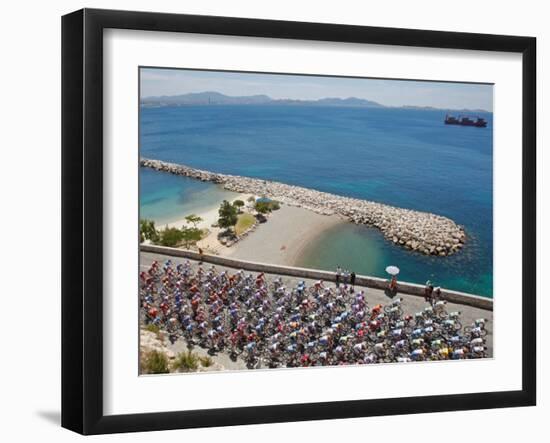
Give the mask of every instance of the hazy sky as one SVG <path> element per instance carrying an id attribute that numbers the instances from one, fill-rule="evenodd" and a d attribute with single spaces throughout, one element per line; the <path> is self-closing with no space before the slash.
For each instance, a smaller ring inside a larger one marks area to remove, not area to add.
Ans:
<path id="1" fill-rule="evenodd" d="M 453 109 L 481 109 L 493 111 L 493 85 L 433 82 L 345 78 L 290 75 L 259 74 L 171 69 L 141 68 L 141 96 L 179 95 L 194 92 L 214 91 L 233 96 L 264 94 L 276 99 L 288 98 L 293 99 L 316 99 L 330 97 L 356 97 L 375 101 L 387 106 L 411 105 Z"/>

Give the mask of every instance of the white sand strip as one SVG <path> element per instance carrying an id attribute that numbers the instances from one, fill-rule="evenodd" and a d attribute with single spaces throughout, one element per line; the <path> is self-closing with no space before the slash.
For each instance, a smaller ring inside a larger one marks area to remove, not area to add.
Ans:
<path id="1" fill-rule="evenodd" d="M 281 208 L 270 215 L 267 222 L 259 225 L 253 233 L 229 248 L 224 248 L 221 254 L 245 260 L 293 266 L 305 247 L 322 232 L 340 223 L 346 223 L 338 215 L 331 216 L 318 214 L 306 209 L 281 204 Z"/>

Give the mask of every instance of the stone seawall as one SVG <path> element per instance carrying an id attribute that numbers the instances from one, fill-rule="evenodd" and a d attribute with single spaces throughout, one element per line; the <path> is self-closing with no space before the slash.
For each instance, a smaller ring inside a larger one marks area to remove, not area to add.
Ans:
<path id="1" fill-rule="evenodd" d="M 275 199 L 287 205 L 297 206 L 325 215 L 337 214 L 356 224 L 364 224 L 378 228 L 389 241 L 408 249 L 427 255 L 448 256 L 458 251 L 463 247 L 466 237 L 464 229 L 448 218 L 430 213 L 406 209 L 364 200 L 346 197 L 297 186 L 271 181 L 239 176 L 223 174 L 193 168 L 183 165 L 142 158 L 139 162 L 141 166 L 178 175 L 221 184 L 225 189 L 236 192 L 253 194 Z"/>
<path id="2" fill-rule="evenodd" d="M 293 267 L 248 261 L 208 254 L 200 254 L 196 251 L 152 245 L 141 244 L 140 251 L 175 257 L 190 259 L 227 267 L 255 272 L 263 272 L 268 274 L 283 275 L 316 280 L 335 281 L 336 274 L 332 272 L 306 268 Z M 441 288 L 441 298 L 450 302 L 491 311 L 493 310 L 493 299 Z M 389 281 L 382 278 L 360 275 L 356 276 L 356 285 L 375 289 L 386 290 Z M 398 281 L 398 293 L 424 297 L 424 286 L 412 283 Z"/>

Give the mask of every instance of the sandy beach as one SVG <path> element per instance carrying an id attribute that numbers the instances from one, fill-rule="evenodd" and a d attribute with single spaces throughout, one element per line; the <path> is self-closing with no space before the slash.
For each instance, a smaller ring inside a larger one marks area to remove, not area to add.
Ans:
<path id="1" fill-rule="evenodd" d="M 348 197 L 284 183 L 242 176 L 222 174 L 210 171 L 200 170 L 184 165 L 143 158 L 140 161 L 141 166 L 178 175 L 221 184 L 227 190 L 240 193 L 250 193 L 275 200 L 288 205 L 304 208 L 321 215 L 337 214 L 347 220 L 357 224 L 365 224 L 380 229 L 386 239 L 401 247 L 427 255 L 447 256 L 459 251 L 463 247 L 466 237 L 463 227 L 446 217 L 431 213 L 412 210 L 366 200 Z"/>
<path id="2" fill-rule="evenodd" d="M 256 225 L 255 229 L 248 235 L 229 247 L 223 245 L 218 241 L 219 227 L 212 227 L 218 222 L 220 202 L 209 208 L 196 211 L 195 214 L 203 220 L 196 224 L 198 228 L 208 230 L 208 236 L 197 242 L 197 246 L 206 252 L 245 260 L 293 266 L 306 246 L 326 230 L 338 224 L 348 222 L 340 216 L 335 214 L 329 215 L 320 214 L 310 209 L 282 203 L 279 210 L 272 211 L 267 217 L 267 222 Z M 179 229 L 190 225 L 184 218 L 190 214 L 182 214 L 182 218 L 159 226 L 160 229 L 175 227 Z M 245 204 L 245 212 L 250 210 L 248 201 L 250 197 L 258 198 L 260 196 L 249 193 L 240 193 L 228 201 L 242 200 Z"/>
<path id="3" fill-rule="evenodd" d="M 219 203 L 205 211 L 195 213 L 203 219 L 196 227 L 209 230 L 209 235 L 197 242 L 197 246 L 207 252 L 252 261 L 293 266 L 306 246 L 325 230 L 330 228 L 339 223 L 347 223 L 339 215 L 323 215 L 304 208 L 282 204 L 280 209 L 272 212 L 269 216 L 266 223 L 258 224 L 253 232 L 230 247 L 223 246 L 217 239 L 220 228 L 212 227 L 218 220 Z M 189 225 L 183 217 L 182 219 L 167 224 L 164 226 L 180 228 Z M 239 199 L 246 202 L 252 194 L 241 193 L 230 201 Z"/>
<path id="4" fill-rule="evenodd" d="M 230 253 L 230 249 L 221 244 L 217 239 L 217 237 L 220 231 L 220 228 L 211 226 L 218 222 L 220 202 L 206 210 L 196 212 L 195 214 L 203 220 L 196 224 L 198 228 L 208 230 L 209 234 L 204 238 L 197 242 L 197 246 L 206 252 L 223 255 Z M 175 221 L 162 225 L 162 230 L 165 226 L 169 227 L 182 228 L 182 226 L 191 226 L 184 217 Z M 231 203 L 237 200 L 241 200 L 248 206 L 248 198 L 251 197 L 257 198 L 257 195 L 242 193 L 237 195 L 234 198 L 227 200 Z M 191 214 L 186 214 L 187 216 Z"/>
<path id="5" fill-rule="evenodd" d="M 303 208 L 285 205 L 281 205 L 280 209 L 271 213 L 267 222 L 257 226 L 256 231 L 229 248 L 224 248 L 223 255 L 245 260 L 293 266 L 307 244 L 325 230 L 334 226 L 339 223 L 346 223 L 338 215 L 322 215 Z"/>
<path id="6" fill-rule="evenodd" d="M 199 211 L 194 214 L 201 217 L 202 221 L 197 224 L 197 228 L 212 230 L 211 225 L 217 222 L 219 215 L 218 211 L 221 203 L 221 201 L 205 211 Z M 185 216 L 178 220 L 159 226 L 164 229 L 164 226 L 180 228 L 185 225 L 189 225 L 185 219 L 185 217 L 191 214 L 185 214 Z M 241 200 L 247 203 L 247 199 L 253 194 L 246 194 L 242 193 L 229 200 L 231 204 L 234 200 Z"/>

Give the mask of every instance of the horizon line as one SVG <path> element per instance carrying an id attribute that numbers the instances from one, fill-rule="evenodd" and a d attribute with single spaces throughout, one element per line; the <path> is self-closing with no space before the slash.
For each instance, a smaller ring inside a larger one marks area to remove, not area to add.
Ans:
<path id="1" fill-rule="evenodd" d="M 265 96 L 271 101 L 278 102 L 284 101 L 305 102 L 317 102 L 329 99 L 344 100 L 348 100 L 352 99 L 371 102 L 381 107 L 388 108 L 413 108 L 424 109 L 464 111 L 476 111 L 488 113 L 494 113 L 482 108 L 462 108 L 440 107 L 425 105 L 410 105 L 406 104 L 394 106 L 395 105 L 386 105 L 374 100 L 362 98 L 354 96 L 338 97 L 340 96 L 328 96 L 315 99 L 292 98 L 288 97 L 284 98 L 273 98 L 269 95 L 265 93 L 246 95 L 229 95 L 218 91 L 210 90 L 204 90 L 206 91 L 194 92 L 190 92 L 168 95 L 151 95 L 139 98 L 140 104 L 141 106 L 143 100 L 156 98 L 158 99 L 200 94 L 215 93 L 230 98 L 241 98 Z M 240 105 L 263 105 L 268 103 L 243 103 Z M 190 104 L 182 106 L 203 106 L 206 104 Z M 214 103 L 214 105 L 239 105 L 237 104 Z M 347 106 L 351 107 L 355 106 Z"/>

